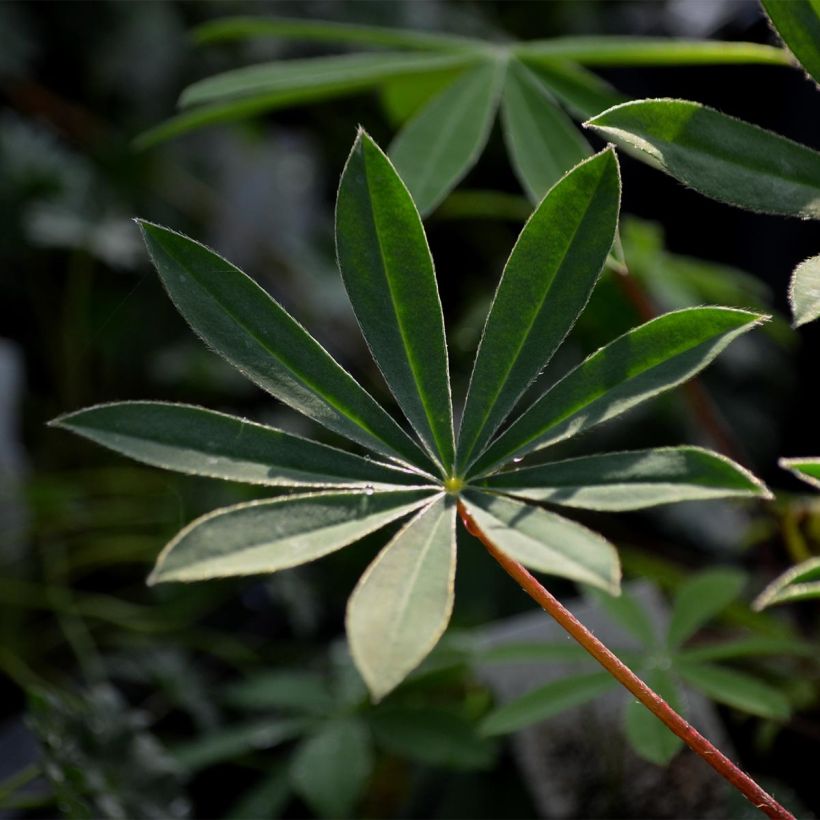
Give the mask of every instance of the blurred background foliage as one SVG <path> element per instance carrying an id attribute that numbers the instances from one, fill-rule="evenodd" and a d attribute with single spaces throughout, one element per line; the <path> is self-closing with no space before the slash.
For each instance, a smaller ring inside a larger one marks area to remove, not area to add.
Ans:
<path id="1" fill-rule="evenodd" d="M 130 218 L 137 215 L 174 227 L 212 246 L 255 277 L 388 407 L 392 402 L 367 353 L 335 269 L 331 210 L 339 175 L 359 122 L 384 145 L 392 134 L 390 106 L 371 93 L 203 130 L 139 153 L 131 147 L 134 136 L 170 116 L 180 89 L 199 77 L 260 59 L 314 54 L 318 46 L 269 41 L 197 49 L 186 34 L 193 25 L 228 14 L 277 14 L 488 35 L 500 30 L 521 38 L 600 33 L 774 41 L 755 2 L 743 0 L 402 2 L 338 0 L 265 2 L 0 3 L 0 312 L 0 664 L 4 707 L 0 724 L 0 813 L 12 817 L 348 816 L 519 817 L 535 812 L 521 774 L 504 741 L 479 737 L 479 723 L 493 709 L 493 695 L 480 676 L 481 659 L 447 645 L 382 705 L 370 706 L 340 642 L 344 601 L 375 548 L 368 540 L 311 565 L 269 577 L 147 589 L 143 581 L 161 545 L 182 525 L 210 508 L 253 498 L 254 489 L 140 468 L 43 425 L 58 413 L 106 400 L 149 398 L 204 404 L 327 440 L 327 434 L 272 402 L 196 341 L 161 290 Z M 749 573 L 749 598 L 788 565 L 820 553 L 820 500 L 776 467 L 777 456 L 820 453 L 816 404 L 811 399 L 820 333 L 816 322 L 795 334 L 784 319 L 787 275 L 810 252 L 813 225 L 729 209 L 699 196 L 626 157 L 622 239 L 632 284 L 608 271 L 572 336 L 542 378 L 551 381 L 589 352 L 640 321 L 644 312 L 712 302 L 772 311 L 774 322 L 732 346 L 692 389 L 681 390 L 551 455 L 689 442 L 719 448 L 748 464 L 778 492 L 773 504 L 693 503 L 625 516 L 587 516 L 621 547 L 627 577 L 649 577 L 672 596 L 696 570 L 723 564 Z M 495 126 L 487 150 L 455 195 L 427 220 L 450 336 L 454 389 L 461 396 L 496 279 L 527 210 Z M 818 148 L 813 88 L 795 71 L 773 65 L 604 70 L 601 74 L 630 97 L 677 96 L 696 99 Z M 721 711 L 744 766 L 791 791 L 817 813 L 816 754 L 820 725 L 817 654 L 751 661 L 791 705 L 792 718 L 739 720 Z M 472 542 L 461 552 L 455 632 L 466 634 L 531 606 Z M 760 615 L 738 600 L 699 634 L 705 643 L 726 633 L 820 641 L 819 609 L 810 603 Z M 568 601 L 577 590 L 562 581 L 551 586 Z M 487 200 L 467 192 L 490 190 L 508 195 Z"/>

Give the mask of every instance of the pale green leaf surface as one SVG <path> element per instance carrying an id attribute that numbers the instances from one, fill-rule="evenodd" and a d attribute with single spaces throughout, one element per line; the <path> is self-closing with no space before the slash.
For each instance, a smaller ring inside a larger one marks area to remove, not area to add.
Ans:
<path id="1" fill-rule="evenodd" d="M 608 672 L 598 671 L 580 675 L 571 675 L 549 683 L 508 702 L 499 707 L 488 715 L 481 725 L 481 732 L 486 735 L 495 735 L 513 732 L 554 716 L 567 710 L 587 703 L 617 683 Z"/>
<path id="2" fill-rule="evenodd" d="M 301 93 L 313 94 L 320 90 L 327 94 L 341 94 L 361 91 L 379 85 L 390 77 L 468 65 L 477 58 L 470 55 L 443 55 L 396 53 L 387 52 L 377 53 L 365 53 L 334 55 L 263 63 L 232 70 L 197 81 L 184 90 L 180 98 L 180 106 L 185 107 L 273 93 L 293 94 L 292 101 L 297 102 Z"/>
<path id="3" fill-rule="evenodd" d="M 462 469 L 478 454 L 533 380 L 546 365 L 582 311 L 601 272 L 616 231 L 620 198 L 620 177 L 614 152 L 607 149 L 576 166 L 550 190 L 524 227 L 510 255 L 488 315 L 474 365 L 459 434 L 457 462 Z"/>
<path id="4" fill-rule="evenodd" d="M 627 702 L 625 713 L 625 724 L 626 736 L 633 749 L 643 758 L 660 766 L 666 766 L 683 746 L 683 741 L 673 733 L 653 714 L 641 703 L 632 697 Z M 675 710 L 679 712 L 681 707 L 680 698 L 674 681 L 668 672 L 657 668 L 646 671 L 645 682 Z"/>
<path id="5" fill-rule="evenodd" d="M 502 552 L 530 569 L 592 585 L 618 595 L 620 587 L 620 566 L 616 549 L 608 541 L 598 534 L 577 523 L 549 511 L 499 496 L 476 492 L 466 492 L 462 498 L 469 514 L 482 533 Z"/>
<path id="6" fill-rule="evenodd" d="M 428 461 L 420 449 L 356 381 L 275 300 L 239 269 L 206 247 L 178 233 L 150 223 L 140 222 L 150 255 L 173 302 L 197 334 L 212 348 L 258 385 L 275 397 L 321 424 L 365 446 L 387 455 L 427 465 Z"/>
<path id="7" fill-rule="evenodd" d="M 194 29 L 194 39 L 201 44 L 266 37 L 307 41 L 345 43 L 424 50 L 456 51 L 486 49 L 486 43 L 459 35 L 428 31 L 308 19 L 248 16 L 222 18 L 206 22 Z"/>
<path id="8" fill-rule="evenodd" d="M 186 581 L 274 572 L 311 561 L 357 540 L 428 502 L 431 491 L 401 491 L 372 493 L 321 493 L 283 497 L 267 501 L 251 502 L 217 510 L 194 521 L 180 532 L 163 550 L 148 582 Z"/>
<path id="9" fill-rule="evenodd" d="M 678 590 L 673 601 L 667 636 L 668 645 L 674 648 L 680 646 L 699 629 L 719 614 L 738 598 L 747 580 L 744 573 L 730 569 L 717 569 L 700 573 L 686 581 Z"/>
<path id="10" fill-rule="evenodd" d="M 539 77 L 518 61 L 514 60 L 509 64 L 502 102 L 502 120 L 507 148 L 517 176 L 532 202 L 539 203 L 548 190 L 570 169 L 592 152 L 586 141 L 572 122 L 554 103 Z"/>
<path id="11" fill-rule="evenodd" d="M 346 625 L 351 654 L 374 699 L 379 700 L 395 688 L 430 652 L 446 629 L 453 606 L 456 559 L 455 521 L 456 503 L 450 496 L 441 496 L 409 522 L 383 549 L 361 577 L 348 603 Z"/>
<path id="12" fill-rule="evenodd" d="M 566 60 L 586 65 L 609 66 L 675 65 L 709 65 L 742 63 L 787 64 L 789 59 L 782 49 L 756 43 L 690 40 L 667 38 L 652 38 L 621 36 L 580 36 L 528 41 L 515 45 L 512 52 L 526 61 L 549 63 L 556 60 Z"/>
<path id="13" fill-rule="evenodd" d="M 783 458 L 779 460 L 779 465 L 783 468 L 790 471 L 798 478 L 813 486 L 820 488 L 820 457 L 795 457 L 791 458 Z"/>
<path id="14" fill-rule="evenodd" d="M 358 816 L 354 811 L 372 771 L 373 757 L 370 736 L 365 725 L 355 717 L 340 719 L 327 723 L 312 737 L 305 740 L 296 750 L 291 761 L 290 776 L 292 786 L 312 810 L 324 818 L 346 818 Z"/>
<path id="15" fill-rule="evenodd" d="M 788 48 L 816 83 L 820 85 L 820 2 L 816 0 L 761 0 L 762 5 L 778 34 Z"/>
<path id="16" fill-rule="evenodd" d="M 794 326 L 798 327 L 820 317 L 820 256 L 815 256 L 804 261 L 797 266 L 792 275 L 789 291 L 789 298 L 793 315 Z"/>
<path id="17" fill-rule="evenodd" d="M 720 666 L 705 664 L 680 664 L 676 668 L 681 677 L 690 685 L 704 693 L 707 697 L 718 702 L 760 717 L 778 720 L 787 720 L 791 711 L 789 701 L 776 688 L 747 674 Z"/>
<path id="18" fill-rule="evenodd" d="M 477 476 L 510 459 L 561 441 L 617 416 L 637 405 L 684 382 L 708 365 L 730 342 L 759 323 L 764 318 L 751 312 L 719 307 L 701 307 L 667 313 L 628 332 L 595 352 L 546 392 L 493 442 L 470 471 Z"/>
<path id="19" fill-rule="evenodd" d="M 465 72 L 454 82 L 434 97 L 399 131 L 389 149 L 389 155 L 422 215 L 430 213 L 463 177 L 475 162 L 486 144 L 494 118 L 504 71 L 504 63 L 494 60 L 484 62 Z"/>
<path id="20" fill-rule="evenodd" d="M 816 598 L 820 598 L 820 557 L 815 557 L 802 562 L 783 573 L 770 583 L 756 599 L 753 604 L 754 609 L 761 610 L 769 606 L 786 602 Z"/>
<path id="21" fill-rule="evenodd" d="M 453 428 L 448 365 L 442 310 L 433 264 L 421 220 L 408 191 L 388 159 L 364 131 L 359 132 L 341 178 L 336 209 L 336 242 L 340 271 L 357 318 L 374 357 L 389 386 L 410 423 L 445 470 L 451 468 L 454 453 Z"/>
<path id="22" fill-rule="evenodd" d="M 611 453 L 581 457 L 500 473 L 478 482 L 479 486 L 532 500 L 574 507 L 607 511 L 635 510 L 657 505 L 690 500 L 700 500 L 729 497 L 770 497 L 765 487 L 747 471 L 727 458 L 697 447 L 678 447 Z"/>
<path id="23" fill-rule="evenodd" d="M 817 647 L 809 643 L 793 639 L 772 637 L 754 637 L 719 642 L 714 644 L 681 649 L 675 657 L 682 663 L 698 663 L 731 660 L 741 658 L 771 656 L 790 656 L 813 657 L 817 656 Z"/>
<path id="24" fill-rule="evenodd" d="M 753 211 L 820 219 L 820 153 L 784 137 L 695 102 L 671 99 L 649 99 L 624 103 L 599 114 L 585 124 L 602 137 L 628 149 L 646 162 L 668 173 L 686 185 L 711 198 Z"/>
<path id="25" fill-rule="evenodd" d="M 228 687 L 225 693 L 225 700 L 231 706 L 238 709 L 253 711 L 285 710 L 320 715 L 329 713 L 334 707 L 335 702 L 323 677 L 317 673 L 298 670 L 276 670 L 252 675 L 237 683 Z"/>
<path id="26" fill-rule="evenodd" d="M 189 405 L 144 401 L 134 401 L 98 405 L 61 416 L 51 423 L 146 464 L 185 473 L 247 483 L 280 486 L 344 486 L 417 485 L 426 483 L 422 476 L 373 461 L 241 418 Z"/>

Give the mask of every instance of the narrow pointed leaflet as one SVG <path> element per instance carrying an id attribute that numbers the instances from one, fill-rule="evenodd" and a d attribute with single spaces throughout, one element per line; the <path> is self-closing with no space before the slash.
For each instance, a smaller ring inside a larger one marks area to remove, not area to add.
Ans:
<path id="1" fill-rule="evenodd" d="M 782 40 L 816 84 L 820 85 L 820 2 L 816 0 L 761 0 L 762 6 Z"/>
<path id="2" fill-rule="evenodd" d="M 820 488 L 820 457 L 795 457 L 780 459 L 779 464 L 782 468 L 790 471 L 798 478 L 813 486 Z"/>
<path id="3" fill-rule="evenodd" d="M 628 332 L 591 355 L 545 393 L 498 437 L 470 471 L 476 475 L 486 473 L 510 459 L 561 441 L 623 413 L 640 403 L 680 384 L 707 366 L 731 341 L 759 324 L 764 317 L 747 311 L 718 307 L 686 309 L 665 314 Z"/>
<path id="4" fill-rule="evenodd" d="M 340 182 L 336 211 L 336 237 L 339 266 L 351 303 L 371 352 L 401 408 L 433 457 L 448 471 L 452 465 L 454 445 L 448 364 L 442 310 L 431 256 L 419 214 L 407 189 L 386 156 L 366 133 L 359 132 Z"/>
<path id="5" fill-rule="evenodd" d="M 275 301 L 243 272 L 208 248 L 178 233 L 150 223 L 140 222 L 151 258 L 174 304 L 200 338 L 254 382 L 275 397 L 324 426 L 356 442 L 393 458 L 400 458 L 426 468 L 430 463 L 418 447 L 396 423 L 348 373 Z"/>
<path id="6" fill-rule="evenodd" d="M 456 558 L 455 518 L 457 505 L 452 497 L 441 496 L 406 525 L 380 553 L 361 578 L 349 600 L 347 614 L 347 632 L 352 655 L 374 698 L 381 699 L 397 685 L 423 660 L 438 641 L 447 626 L 453 605 Z"/>
<path id="7" fill-rule="evenodd" d="M 247 483 L 277 486 L 345 486 L 420 485 L 431 480 L 417 473 L 383 464 L 322 444 L 240 418 L 194 406 L 146 401 L 135 401 L 100 405 L 61 416 L 52 423 L 145 464 L 185 473 Z"/>
<path id="8" fill-rule="evenodd" d="M 614 151 L 607 149 L 576 166 L 551 189 L 524 227 L 510 255 L 495 296 L 476 357 L 459 434 L 457 464 L 461 471 L 477 456 L 564 339 L 587 302 L 600 273 L 615 236 L 620 200 L 620 179 Z"/>
<path id="9" fill-rule="evenodd" d="M 794 270 L 789 289 L 789 299 L 792 310 L 794 327 L 797 327 L 820 318 L 820 255 L 802 261 Z"/>

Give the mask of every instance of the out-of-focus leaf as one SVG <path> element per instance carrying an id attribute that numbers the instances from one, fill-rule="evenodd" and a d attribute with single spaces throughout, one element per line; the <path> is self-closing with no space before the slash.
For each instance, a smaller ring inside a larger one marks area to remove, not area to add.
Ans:
<path id="1" fill-rule="evenodd" d="M 820 488 L 820 457 L 795 457 L 780 459 L 779 464 L 781 467 L 793 473 L 796 477 L 813 486 Z"/>
<path id="2" fill-rule="evenodd" d="M 595 352 L 551 388 L 502 433 L 476 462 L 471 471 L 478 476 L 511 459 L 561 441 L 623 413 L 640 403 L 682 383 L 707 366 L 731 341 L 759 324 L 765 318 L 750 312 L 718 307 L 689 308 L 665 314 L 632 330 Z"/>
<path id="3" fill-rule="evenodd" d="M 594 589 L 589 591 L 589 596 L 602 607 L 607 614 L 635 637 L 646 650 L 651 649 L 657 642 L 656 630 L 647 612 L 637 600 L 624 589 L 618 597 Z"/>
<path id="4" fill-rule="evenodd" d="M 163 550 L 148 582 L 185 581 L 273 572 L 308 562 L 354 542 L 394 520 L 408 514 L 429 500 L 429 490 L 373 493 L 322 493 L 282 497 L 269 501 L 251 502 L 217 510 L 194 521 L 179 533 Z"/>
<path id="5" fill-rule="evenodd" d="M 816 83 L 820 84 L 820 3 L 816 0 L 761 0 L 763 7 L 779 35 L 789 49 Z"/>
<path id="6" fill-rule="evenodd" d="M 730 660 L 739 658 L 769 656 L 789 656 L 814 657 L 817 653 L 817 647 L 809 643 L 787 638 L 751 637 L 743 639 L 724 641 L 715 644 L 681 649 L 677 654 L 677 658 L 683 663 L 699 663 Z"/>
<path id="7" fill-rule="evenodd" d="M 538 688 L 497 708 L 482 723 L 480 728 L 483 734 L 488 735 L 506 734 L 547 719 L 571 708 L 579 706 L 592 700 L 603 692 L 618 684 L 608 672 L 595 672 L 581 675 L 571 675 Z"/>
<path id="8" fill-rule="evenodd" d="M 815 256 L 804 261 L 796 267 L 792 275 L 789 291 L 789 298 L 792 310 L 795 328 L 820 317 L 820 256 Z"/>
<path id="9" fill-rule="evenodd" d="M 272 769 L 260 779 L 260 781 L 249 789 L 231 806 L 226 815 L 227 820 L 259 820 L 263 818 L 270 820 L 279 817 L 287 804 L 291 794 L 291 790 L 287 768 L 283 765 L 272 765 L 268 762 L 267 766 Z"/>
<path id="10" fill-rule="evenodd" d="M 579 645 L 575 643 L 568 637 L 566 643 L 526 642 L 519 642 L 504 644 L 487 648 L 480 648 L 473 650 L 471 656 L 477 663 L 536 663 L 592 660 L 591 656 Z"/>
<path id="11" fill-rule="evenodd" d="M 281 709 L 287 711 L 307 712 L 313 714 L 326 714 L 334 708 L 334 700 L 322 676 L 316 673 L 292 670 L 284 670 L 257 674 L 229 687 L 225 692 L 226 702 L 238 709 L 257 711 Z"/>
<path id="12" fill-rule="evenodd" d="M 508 68 L 502 103 L 502 118 L 508 151 L 518 178 L 532 202 L 538 203 L 552 186 L 570 169 L 590 154 L 591 150 L 586 141 L 572 122 L 552 101 L 549 92 L 536 74 L 517 61 L 512 61 Z"/>
<path id="13" fill-rule="evenodd" d="M 464 504 L 474 523 L 498 550 L 531 569 L 596 586 L 617 595 L 620 588 L 620 568 L 617 551 L 605 538 L 583 526 L 546 510 L 499 496 L 476 492 L 466 492 L 463 497 Z"/>
<path id="14" fill-rule="evenodd" d="M 717 569 L 698 574 L 683 584 L 674 598 L 667 636 L 669 647 L 679 647 L 702 626 L 716 616 L 738 598 L 747 580 L 744 573 L 729 569 Z"/>
<path id="15" fill-rule="evenodd" d="M 633 748 L 641 757 L 660 766 L 666 766 L 683 746 L 683 741 L 673 733 L 653 714 L 643 704 L 631 697 L 626 704 L 625 721 L 626 737 Z M 648 671 L 645 676 L 646 683 L 674 709 L 679 712 L 681 707 L 679 695 L 674 681 L 668 672 L 657 668 Z"/>
<path id="16" fill-rule="evenodd" d="M 524 227 L 508 259 L 487 320 L 474 365 L 459 434 L 457 462 L 462 469 L 469 466 L 564 339 L 587 302 L 603 266 L 615 235 L 620 201 L 619 167 L 613 151 L 607 149 L 576 166 L 551 189 Z"/>
<path id="17" fill-rule="evenodd" d="M 783 573 L 770 583 L 756 599 L 753 604 L 753 609 L 760 610 L 773 605 L 793 601 L 814 598 L 820 598 L 820 557 L 805 560 Z"/>
<path id="18" fill-rule="evenodd" d="M 386 156 L 365 132 L 359 131 L 340 181 L 336 210 L 336 245 L 341 275 L 370 350 L 402 410 L 444 472 L 452 466 L 454 451 L 452 414 L 447 353 L 441 304 L 432 259 L 421 220 L 409 193 Z"/>
<path id="19" fill-rule="evenodd" d="M 787 720 L 791 711 L 789 701 L 775 688 L 747 674 L 720 666 L 704 664 L 679 664 L 676 668 L 681 677 L 688 683 L 716 701 L 760 717 L 778 720 Z"/>
<path id="20" fill-rule="evenodd" d="M 473 724 L 454 711 L 431 707 L 394 706 L 374 710 L 369 721 L 377 742 L 386 749 L 397 755 L 429 765 L 461 770 L 484 769 L 491 765 L 494 757 L 494 749 L 492 744 L 478 735 Z"/>
<path id="21" fill-rule="evenodd" d="M 519 497 L 572 507 L 601 510 L 623 511 L 688 500 L 728 497 L 771 497 L 765 487 L 750 473 L 727 458 L 697 447 L 677 447 L 587 456 L 500 473 L 479 482 L 480 486 Z"/>
<path id="22" fill-rule="evenodd" d="M 346 718 L 327 723 L 316 735 L 305 740 L 295 752 L 291 762 L 290 775 L 293 788 L 318 815 L 325 818 L 343 818 L 355 816 L 354 809 L 370 776 L 372 768 L 372 753 L 370 737 L 366 727 L 358 719 Z"/>
<path id="23" fill-rule="evenodd" d="M 394 688 L 425 658 L 444 632 L 452 612 L 456 559 L 455 516 L 457 507 L 451 497 L 441 497 L 406 525 L 380 553 L 362 576 L 349 600 L 346 621 L 348 639 L 352 656 L 374 699 L 380 700 Z"/>
<path id="24" fill-rule="evenodd" d="M 784 137 L 695 102 L 671 99 L 648 99 L 628 102 L 605 111 L 585 123 L 602 137 L 630 150 L 637 157 L 711 198 L 753 211 L 820 219 L 820 153 Z"/>

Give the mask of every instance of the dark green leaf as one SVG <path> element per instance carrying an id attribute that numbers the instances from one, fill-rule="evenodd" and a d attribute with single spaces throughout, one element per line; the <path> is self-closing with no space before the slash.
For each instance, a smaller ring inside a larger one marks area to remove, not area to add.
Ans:
<path id="1" fill-rule="evenodd" d="M 698 663 L 729 660 L 741 658 L 765 656 L 791 656 L 814 657 L 817 653 L 817 648 L 809 643 L 787 638 L 765 637 L 749 637 L 749 638 L 725 641 L 714 644 L 682 649 L 676 654 L 681 663 Z"/>
<path id="2" fill-rule="evenodd" d="M 820 153 L 783 137 L 695 102 L 670 99 L 652 99 L 628 102 L 610 109 L 585 123 L 602 137 L 628 149 L 645 162 L 664 171 L 706 196 L 753 211 L 820 219 Z"/>
<path id="3" fill-rule="evenodd" d="M 626 705 L 625 720 L 626 736 L 633 749 L 643 758 L 660 766 L 666 766 L 683 746 L 683 741 L 673 733 L 653 714 L 643 704 L 631 697 Z M 680 699 L 674 680 L 668 673 L 660 669 L 653 669 L 646 674 L 646 683 L 674 709 L 679 712 L 681 708 Z"/>
<path id="4" fill-rule="evenodd" d="M 634 597 L 624 590 L 616 597 L 592 588 L 589 592 L 590 597 L 599 604 L 610 617 L 634 636 L 643 646 L 647 651 L 657 644 L 657 638 L 654 626 L 648 614 L 644 608 Z"/>
<path id="5" fill-rule="evenodd" d="M 763 7 L 784 43 L 805 69 L 814 79 L 820 85 L 820 4 L 815 0 L 761 0 Z"/>
<path id="6" fill-rule="evenodd" d="M 322 676 L 316 673 L 292 670 L 266 672 L 253 675 L 242 681 L 229 687 L 225 694 L 226 702 L 235 708 L 244 710 L 263 711 L 281 709 L 287 711 L 306 712 L 312 714 L 327 714 L 332 710 L 335 702 Z"/>
<path id="7" fill-rule="evenodd" d="M 820 256 L 815 256 L 806 260 L 797 266 L 793 272 L 789 290 L 789 298 L 792 310 L 795 328 L 820 317 Z"/>
<path id="8" fill-rule="evenodd" d="M 405 415 L 446 472 L 453 462 L 453 427 L 447 354 L 441 305 L 432 260 L 420 218 L 407 190 L 388 159 L 366 133 L 359 132 L 341 178 L 336 209 L 336 237 L 339 266 L 355 312 L 374 357 Z"/>
<path id="9" fill-rule="evenodd" d="M 226 815 L 227 820 L 259 820 L 263 818 L 271 820 L 280 816 L 290 797 L 291 792 L 287 768 L 281 764 L 271 766 L 269 762 L 265 767 L 274 769 L 262 777 L 259 782 L 246 791 L 229 809 Z"/>
<path id="10" fill-rule="evenodd" d="M 491 663 L 533 663 L 577 661 L 592 660 L 591 656 L 579 645 L 568 638 L 565 643 L 525 642 L 508 643 L 487 648 L 478 648 L 472 652 L 471 657 L 474 661 L 482 664 Z"/>
<path id="11" fill-rule="evenodd" d="M 760 610 L 773 605 L 791 601 L 820 598 L 820 556 L 802 562 L 782 574 L 769 584 L 756 599 L 753 604 L 754 609 Z"/>
<path id="12" fill-rule="evenodd" d="M 470 464 L 517 402 L 524 391 L 551 358 L 587 302 L 609 252 L 617 225 L 620 195 L 620 183 L 617 160 L 609 148 L 578 165 L 552 188 L 524 227 L 510 255 L 492 305 L 476 357 L 459 434 L 457 463 L 462 470 Z"/>

